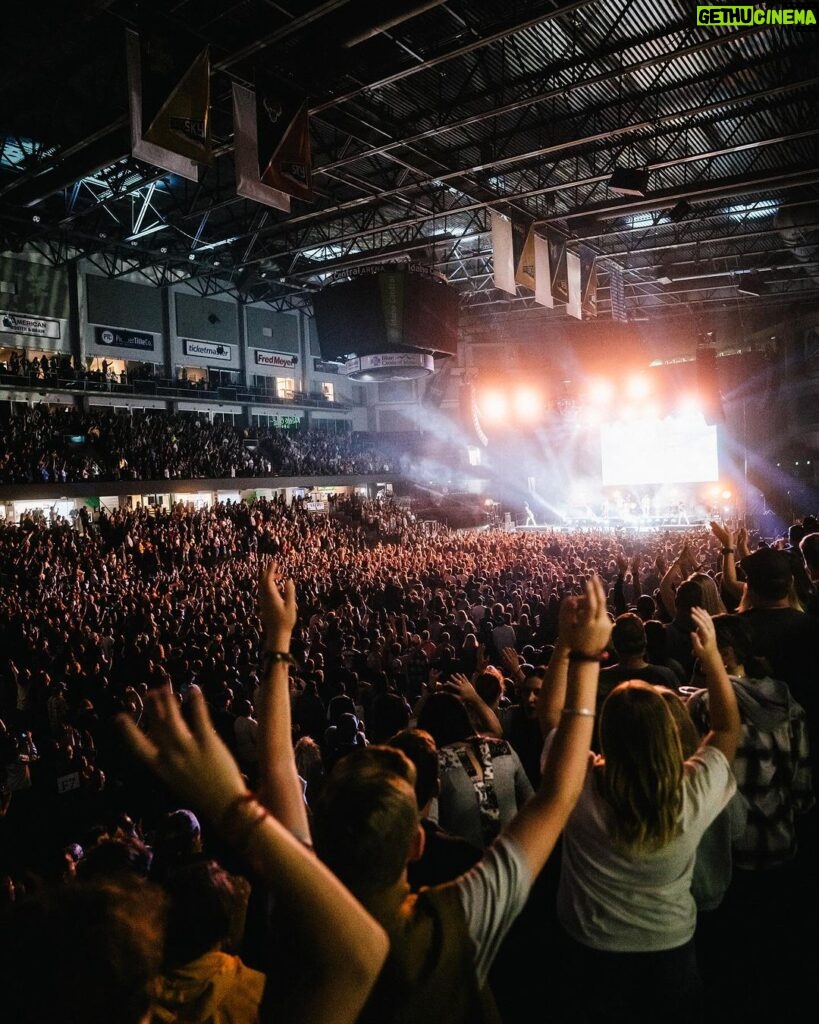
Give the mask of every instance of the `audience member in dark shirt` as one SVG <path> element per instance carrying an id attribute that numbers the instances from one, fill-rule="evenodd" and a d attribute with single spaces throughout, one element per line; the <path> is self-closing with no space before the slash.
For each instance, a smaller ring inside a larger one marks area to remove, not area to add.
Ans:
<path id="1" fill-rule="evenodd" d="M 408 881 L 411 889 L 417 891 L 421 886 L 442 884 L 460 876 L 479 860 L 483 851 L 463 838 L 449 833 L 428 817 L 430 806 L 439 791 L 439 765 L 435 741 L 429 733 L 423 730 L 407 728 L 389 738 L 388 745 L 403 751 L 415 765 L 416 771 L 415 791 L 420 815 L 420 824 L 426 836 L 422 856 L 408 865 Z"/>

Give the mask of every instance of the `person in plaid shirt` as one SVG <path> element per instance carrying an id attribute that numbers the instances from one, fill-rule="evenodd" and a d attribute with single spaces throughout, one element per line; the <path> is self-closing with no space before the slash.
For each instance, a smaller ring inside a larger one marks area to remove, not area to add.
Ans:
<path id="1" fill-rule="evenodd" d="M 742 722 L 742 736 L 733 767 L 739 791 L 745 798 L 748 808 L 747 824 L 743 833 L 733 844 L 734 866 L 744 870 L 755 871 L 780 866 L 794 859 L 797 853 L 796 816 L 811 810 L 815 800 L 812 779 L 806 715 L 804 709 L 794 700 L 786 683 L 766 676 L 749 678 L 748 669 L 752 669 L 752 635 L 740 616 L 725 614 L 714 617 L 718 646 L 736 694 Z M 709 727 L 708 691 L 700 690 L 689 698 L 688 708 L 694 723 L 703 734 Z"/>

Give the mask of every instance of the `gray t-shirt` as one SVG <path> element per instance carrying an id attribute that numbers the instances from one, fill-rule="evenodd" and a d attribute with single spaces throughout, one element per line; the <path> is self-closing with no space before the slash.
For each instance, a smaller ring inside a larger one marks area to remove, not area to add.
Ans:
<path id="1" fill-rule="evenodd" d="M 454 883 L 457 887 L 470 935 L 476 947 L 476 967 L 479 983 L 484 985 L 490 968 L 509 929 L 522 910 L 528 898 L 533 881 L 528 865 L 514 840 L 502 834 L 488 848 L 478 864 Z"/>
<path id="2" fill-rule="evenodd" d="M 615 848 L 607 823 L 612 812 L 597 789 L 594 778 L 597 769 L 590 764 L 581 796 L 564 830 L 557 910 L 560 922 L 573 939 L 594 949 L 615 952 L 645 952 L 672 949 L 687 943 L 694 934 L 697 908 L 690 888 L 699 839 L 735 793 L 736 785 L 728 760 L 715 746 L 702 747 L 685 765 L 679 835 L 661 849 L 632 856 Z"/>

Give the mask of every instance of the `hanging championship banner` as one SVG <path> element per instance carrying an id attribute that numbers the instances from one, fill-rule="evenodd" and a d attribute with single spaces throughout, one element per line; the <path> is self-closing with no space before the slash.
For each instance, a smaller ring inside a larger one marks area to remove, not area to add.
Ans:
<path id="1" fill-rule="evenodd" d="M 549 263 L 551 271 L 551 290 L 554 302 L 565 303 L 569 302 L 569 288 L 568 284 L 566 250 L 565 248 L 566 238 L 548 227 L 546 236 L 549 249 Z"/>
<path id="2" fill-rule="evenodd" d="M 237 194 L 243 197 L 286 212 L 290 212 L 290 195 L 261 181 L 260 172 L 260 159 L 258 138 L 256 96 L 254 92 L 234 82 L 232 89 L 233 102 L 234 148 L 236 187 Z"/>
<path id="3" fill-rule="evenodd" d="M 550 249 L 547 239 L 539 235 L 534 235 L 535 285 L 535 301 L 550 308 L 554 308 L 554 298 L 551 285 Z"/>
<path id="4" fill-rule="evenodd" d="M 586 246 L 581 246 L 580 258 L 581 262 L 581 291 L 582 299 L 581 304 L 582 316 L 589 319 L 597 318 L 598 312 L 596 254 Z"/>
<path id="5" fill-rule="evenodd" d="M 525 239 L 516 262 L 515 281 L 519 284 L 533 291 L 536 290 L 535 240 L 534 228 L 530 226 L 527 231 L 524 224 L 519 225 L 525 232 Z"/>
<path id="6" fill-rule="evenodd" d="M 497 289 L 516 295 L 514 252 L 512 220 L 504 215 L 492 210 L 490 214 L 491 222 L 491 236 L 493 253 L 494 285 Z"/>
<path id="7" fill-rule="evenodd" d="M 566 264 L 568 291 L 567 311 L 568 315 L 582 320 L 581 264 L 580 256 L 572 252 L 566 252 Z"/>
<path id="8" fill-rule="evenodd" d="M 126 40 L 132 154 L 139 159 L 194 181 L 198 180 L 200 163 L 210 163 L 212 157 L 209 136 L 210 63 L 208 49 L 198 44 L 187 45 L 153 34 L 142 36 L 129 29 Z"/>
<path id="9" fill-rule="evenodd" d="M 258 76 L 256 94 L 256 119 L 259 180 L 265 185 L 307 202 L 313 202 L 311 146 L 310 140 L 308 104 L 305 98 L 293 95 L 287 96 L 281 87 L 267 84 L 262 76 Z"/>

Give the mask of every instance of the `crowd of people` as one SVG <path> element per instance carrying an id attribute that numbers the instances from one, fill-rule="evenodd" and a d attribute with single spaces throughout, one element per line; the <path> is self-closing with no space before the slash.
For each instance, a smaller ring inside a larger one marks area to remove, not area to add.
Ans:
<path id="1" fill-rule="evenodd" d="M 0 423 L 0 483 L 68 483 L 82 481 L 208 479 L 246 477 L 345 475 L 390 472 L 393 458 L 368 438 L 353 434 L 331 434 L 318 430 L 239 427 L 222 422 L 211 422 L 206 416 L 135 410 L 130 412 L 113 410 L 83 411 L 71 407 L 55 410 L 37 406 L 26 409 Z"/>
<path id="2" fill-rule="evenodd" d="M 128 937 L 113 922 L 106 963 L 129 943 L 132 1020 L 512 1021 L 537 1003 L 556 1021 L 710 1020 L 799 1005 L 810 981 L 801 927 L 811 927 L 817 851 L 813 764 L 817 741 L 819 524 L 808 516 L 776 542 L 725 527 L 641 533 L 434 530 L 397 506 L 349 503 L 324 516 L 296 503 L 260 500 L 197 509 L 120 509 L 81 529 L 68 522 L 1 527 L 0 804 L 0 901 L 30 945 L 2 965 L 7 974 L 33 954 L 37 929 L 57 928 L 37 956 L 59 956 L 71 916 L 75 942 L 100 943 L 77 924 L 84 898 L 112 923 L 118 906 L 144 909 Z M 71 954 L 35 999 L 15 996 L 13 1020 L 45 1019 L 43 1007 L 78 1001 L 77 1020 L 105 1020 L 104 992 L 90 1010 L 93 970 Z"/>

